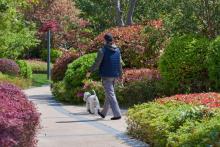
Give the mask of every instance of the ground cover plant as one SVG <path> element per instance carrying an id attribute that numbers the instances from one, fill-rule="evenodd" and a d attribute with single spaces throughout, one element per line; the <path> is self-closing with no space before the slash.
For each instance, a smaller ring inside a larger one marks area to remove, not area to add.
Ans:
<path id="1" fill-rule="evenodd" d="M 22 89 L 24 89 L 29 88 L 32 84 L 32 83 L 31 79 L 26 79 L 19 77 L 12 76 L 4 74 L 3 75 L 0 71 L 0 82 L 4 82 L 13 84 Z"/>

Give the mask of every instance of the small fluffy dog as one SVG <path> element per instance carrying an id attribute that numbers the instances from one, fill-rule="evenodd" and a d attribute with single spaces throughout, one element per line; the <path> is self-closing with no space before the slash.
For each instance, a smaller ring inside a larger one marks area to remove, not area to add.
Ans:
<path id="1" fill-rule="evenodd" d="M 90 114 L 96 114 L 97 116 L 98 112 L 99 108 L 100 110 L 100 106 L 98 98 L 95 91 L 93 89 L 93 96 L 90 92 L 86 92 L 85 91 L 84 96 L 83 100 L 86 102 L 86 106 L 87 110 Z"/>

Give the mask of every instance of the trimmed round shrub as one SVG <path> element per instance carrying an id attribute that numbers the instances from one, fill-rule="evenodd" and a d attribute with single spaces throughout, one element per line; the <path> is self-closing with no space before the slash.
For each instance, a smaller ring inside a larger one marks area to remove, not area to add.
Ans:
<path id="1" fill-rule="evenodd" d="M 50 58 L 52 63 L 53 63 L 57 60 L 56 59 L 62 56 L 62 51 L 55 49 L 51 49 L 51 57 Z M 43 49 L 41 52 L 40 56 L 43 61 L 47 61 L 47 57 L 48 53 L 47 49 Z"/>
<path id="2" fill-rule="evenodd" d="M 215 90 L 220 90 L 220 36 L 216 38 L 210 45 L 209 50 L 208 48 L 207 63 L 208 67 L 209 77 L 212 82 L 211 84 Z"/>
<path id="3" fill-rule="evenodd" d="M 0 59 L 0 72 L 4 73 L 5 74 L 12 75 L 16 76 L 19 75 L 19 67 L 16 62 L 10 59 L 8 59 L 2 58 L 4 59 Z"/>
<path id="4" fill-rule="evenodd" d="M 105 31 L 96 37 L 93 42 L 92 42 L 88 48 L 88 52 L 93 52 L 99 50 L 99 48 L 103 47 L 104 38 L 103 38 L 105 34 L 109 32 L 110 33 L 114 36 L 114 41 L 119 48 L 120 48 L 122 56 L 122 58 L 125 64 L 125 67 L 129 68 L 133 68 L 152 67 L 156 66 L 159 55 L 161 48 L 162 47 L 158 47 L 163 43 L 159 41 L 162 37 L 163 36 L 160 29 L 159 28 L 151 27 L 153 29 L 148 29 L 141 25 L 132 25 L 134 26 L 120 27 L 112 28 Z M 152 32 L 160 32 L 156 35 L 151 38 L 152 34 L 157 34 Z M 150 28 L 149 25 L 148 28 Z"/>
<path id="5" fill-rule="evenodd" d="M 18 64 L 18 65 L 20 69 L 19 75 L 22 77 L 27 79 L 31 79 L 32 77 L 32 70 L 30 65 L 26 63 L 27 62 L 23 60 L 19 60 L 15 62 Z"/>
<path id="6" fill-rule="evenodd" d="M 64 77 L 65 84 L 67 88 L 75 88 L 83 85 L 83 81 L 86 77 L 86 74 L 94 62 L 97 55 L 96 53 L 91 53 L 93 54 L 87 54 L 83 56 L 82 56 L 74 61 L 70 64 L 69 63 L 68 68 L 65 74 L 65 79 Z M 90 77 L 95 78 L 98 76 L 95 74 L 94 74 Z"/>
<path id="7" fill-rule="evenodd" d="M 209 40 L 206 38 L 193 35 L 186 35 L 178 37 L 174 37 L 171 42 L 166 48 L 164 52 L 159 61 L 159 70 L 162 77 L 167 83 L 167 89 L 168 89 L 174 92 L 179 92 L 183 93 L 190 92 L 196 92 L 207 91 L 209 88 L 208 80 L 207 77 L 208 77 L 207 66 L 205 62 L 207 51 L 209 44 Z"/>
<path id="8" fill-rule="evenodd" d="M 21 90 L 15 86 L 10 84 L 6 84 L 0 83 L 0 137 L 0 146 L 5 147 L 29 147 L 36 146 L 36 132 L 39 127 L 39 115 L 40 115 L 37 111 L 33 103 L 27 99 L 27 98 Z"/>
<path id="9" fill-rule="evenodd" d="M 54 65 L 52 69 L 52 74 L 51 78 L 53 82 L 55 82 L 63 80 L 66 71 L 69 63 L 74 62 L 72 61 L 76 59 L 80 56 L 78 55 L 80 54 L 71 52 L 67 52 L 65 53 L 64 53 L 61 57 L 57 59 L 55 64 Z"/>

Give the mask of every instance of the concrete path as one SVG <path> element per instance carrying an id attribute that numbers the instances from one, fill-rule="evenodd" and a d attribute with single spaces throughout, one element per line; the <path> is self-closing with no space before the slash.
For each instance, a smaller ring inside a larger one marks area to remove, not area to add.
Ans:
<path id="1" fill-rule="evenodd" d="M 129 146 L 136 147 L 145 147 L 149 146 L 142 142 L 132 139 L 126 135 L 126 130 L 125 115 L 122 120 L 112 121 L 110 119 L 111 115 L 104 119 L 94 115 L 90 115 L 85 111 L 85 107 L 63 105 L 53 100 L 49 87 L 50 86 L 43 86 L 45 87 L 34 88 L 26 90 L 25 91 L 31 101 L 32 101 L 36 104 L 38 109 L 41 113 L 41 125 L 42 129 L 39 131 L 38 140 L 38 147 L 125 147 Z M 125 114 L 125 112 L 122 113 Z"/>

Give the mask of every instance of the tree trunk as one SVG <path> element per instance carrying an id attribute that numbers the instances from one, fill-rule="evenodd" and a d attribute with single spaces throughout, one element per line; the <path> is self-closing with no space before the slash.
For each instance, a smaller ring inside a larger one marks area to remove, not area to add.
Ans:
<path id="1" fill-rule="evenodd" d="M 121 7 L 120 0 L 114 0 L 115 5 L 116 17 L 116 22 L 118 26 L 124 26 L 124 23 L 122 13 Z"/>
<path id="2" fill-rule="evenodd" d="M 127 17 L 126 25 L 132 25 L 133 23 L 132 17 L 133 17 L 135 7 L 137 0 L 129 0 L 129 8 L 128 12 Z"/>

